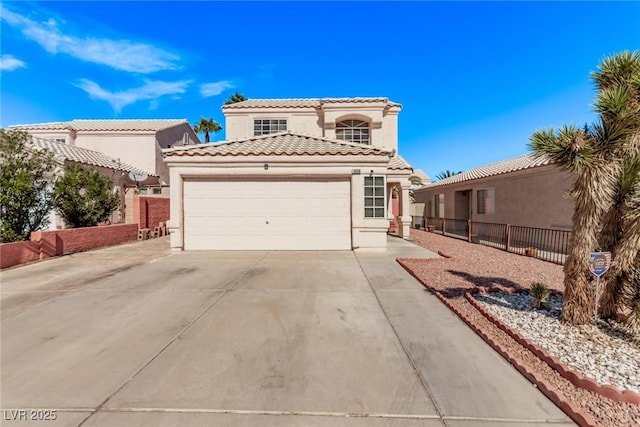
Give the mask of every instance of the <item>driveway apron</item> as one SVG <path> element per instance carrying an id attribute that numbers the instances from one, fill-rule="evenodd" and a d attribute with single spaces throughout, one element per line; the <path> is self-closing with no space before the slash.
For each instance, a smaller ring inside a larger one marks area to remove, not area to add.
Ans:
<path id="1" fill-rule="evenodd" d="M 143 245 L 137 246 L 138 260 L 130 265 L 95 264 L 91 269 L 80 256 L 48 262 L 2 272 L 2 347 L 1 373 L 3 425 L 43 425 L 38 421 L 8 420 L 20 410 L 55 409 L 57 418 L 46 425 L 77 426 L 215 425 L 234 426 L 410 426 L 571 425 L 567 417 L 493 351 L 395 262 L 395 256 L 430 257 L 431 253 L 399 239 L 390 239 L 388 251 L 279 252 L 187 252 L 174 254 L 150 248 L 145 260 Z"/>

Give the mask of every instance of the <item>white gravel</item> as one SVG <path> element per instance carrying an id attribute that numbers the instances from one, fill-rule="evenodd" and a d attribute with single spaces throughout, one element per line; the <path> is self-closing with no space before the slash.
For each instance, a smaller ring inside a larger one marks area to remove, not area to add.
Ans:
<path id="1" fill-rule="evenodd" d="M 609 384 L 621 390 L 630 390 L 640 394 L 640 345 L 628 337 L 617 324 L 599 321 L 597 326 L 591 325 L 576 327 L 561 323 L 559 319 L 562 297 L 554 295 L 549 299 L 549 310 L 531 310 L 532 297 L 526 293 L 510 294 L 499 292 L 492 292 L 487 294 L 476 294 L 475 298 L 491 313 L 508 326 L 530 341 L 545 349 L 548 353 L 584 376 L 592 379 L 601 384 Z"/>

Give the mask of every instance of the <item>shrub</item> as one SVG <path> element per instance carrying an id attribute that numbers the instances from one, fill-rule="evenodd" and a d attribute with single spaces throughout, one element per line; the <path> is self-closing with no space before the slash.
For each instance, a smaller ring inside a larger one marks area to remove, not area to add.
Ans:
<path id="1" fill-rule="evenodd" d="M 548 308 L 548 302 L 550 295 L 550 290 L 543 284 L 539 282 L 535 282 L 531 284 L 529 294 L 533 297 L 532 306 L 533 309 L 544 309 Z"/>
<path id="2" fill-rule="evenodd" d="M 54 192 L 54 206 L 69 227 L 73 228 L 94 226 L 108 219 L 112 212 L 118 208 L 120 203 L 120 196 L 112 191 L 112 183 L 110 179 L 101 175 L 96 169 L 83 167 L 76 165 L 66 165 L 64 175 L 56 182 Z"/>

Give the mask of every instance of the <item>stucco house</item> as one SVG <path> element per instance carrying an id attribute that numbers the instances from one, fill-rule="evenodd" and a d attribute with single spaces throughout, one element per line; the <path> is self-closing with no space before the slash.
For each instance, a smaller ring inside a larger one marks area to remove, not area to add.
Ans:
<path id="1" fill-rule="evenodd" d="M 571 230 L 574 203 L 567 194 L 573 182 L 573 177 L 546 158 L 538 159 L 530 154 L 517 157 L 474 168 L 448 178 L 434 182 L 420 189 L 414 191 L 416 202 L 425 204 L 425 217 L 443 218 L 488 223 L 493 223 L 560 230 Z"/>
<path id="2" fill-rule="evenodd" d="M 413 171 L 410 165 L 398 155 L 398 115 L 402 106 L 385 98 L 327 98 L 323 99 L 254 99 L 223 106 L 227 141 L 165 150 L 165 158 L 171 173 L 171 218 L 169 224 L 172 250 L 344 250 L 386 247 L 386 233 L 394 216 L 391 207 L 392 194 L 397 187 L 399 200 L 400 236 L 408 237 L 411 220 L 409 209 L 409 193 Z"/>
<path id="3" fill-rule="evenodd" d="M 178 146 L 198 144 L 200 142 L 189 123 L 184 119 L 115 119 L 113 120 L 71 120 L 73 121 L 10 126 L 10 129 L 22 130 L 37 138 L 61 143 L 102 153 L 112 158 L 128 164 L 157 176 L 159 184 L 163 186 L 169 185 L 169 172 L 162 155 L 162 149 Z"/>
<path id="4" fill-rule="evenodd" d="M 120 209 L 113 213 L 110 219 L 111 223 L 133 222 L 134 218 L 132 213 L 133 203 L 127 201 L 132 199 L 134 191 L 129 190 L 138 184 L 129 177 L 130 172 L 148 175 L 147 179 L 140 184 L 145 185 L 157 185 L 159 181 L 158 176 L 108 156 L 103 153 L 48 139 L 44 139 L 32 136 L 29 140 L 28 147 L 32 150 L 45 150 L 53 154 L 53 158 L 61 166 L 54 172 L 58 174 L 63 173 L 62 166 L 66 164 L 75 164 L 95 168 L 102 175 L 110 179 L 113 184 L 113 190 L 118 192 L 121 198 Z M 63 219 L 53 210 L 49 215 L 49 230 L 64 229 Z"/>

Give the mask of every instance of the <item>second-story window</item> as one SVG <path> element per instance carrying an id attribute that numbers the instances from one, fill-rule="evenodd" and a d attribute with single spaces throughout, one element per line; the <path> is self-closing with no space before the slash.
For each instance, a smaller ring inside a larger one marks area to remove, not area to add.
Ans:
<path id="1" fill-rule="evenodd" d="M 370 132 L 369 125 L 367 122 L 359 120 L 346 120 L 336 123 L 336 139 L 357 143 L 370 145 Z"/>
<path id="2" fill-rule="evenodd" d="M 254 119 L 254 136 L 262 135 L 287 131 L 287 119 Z"/>

